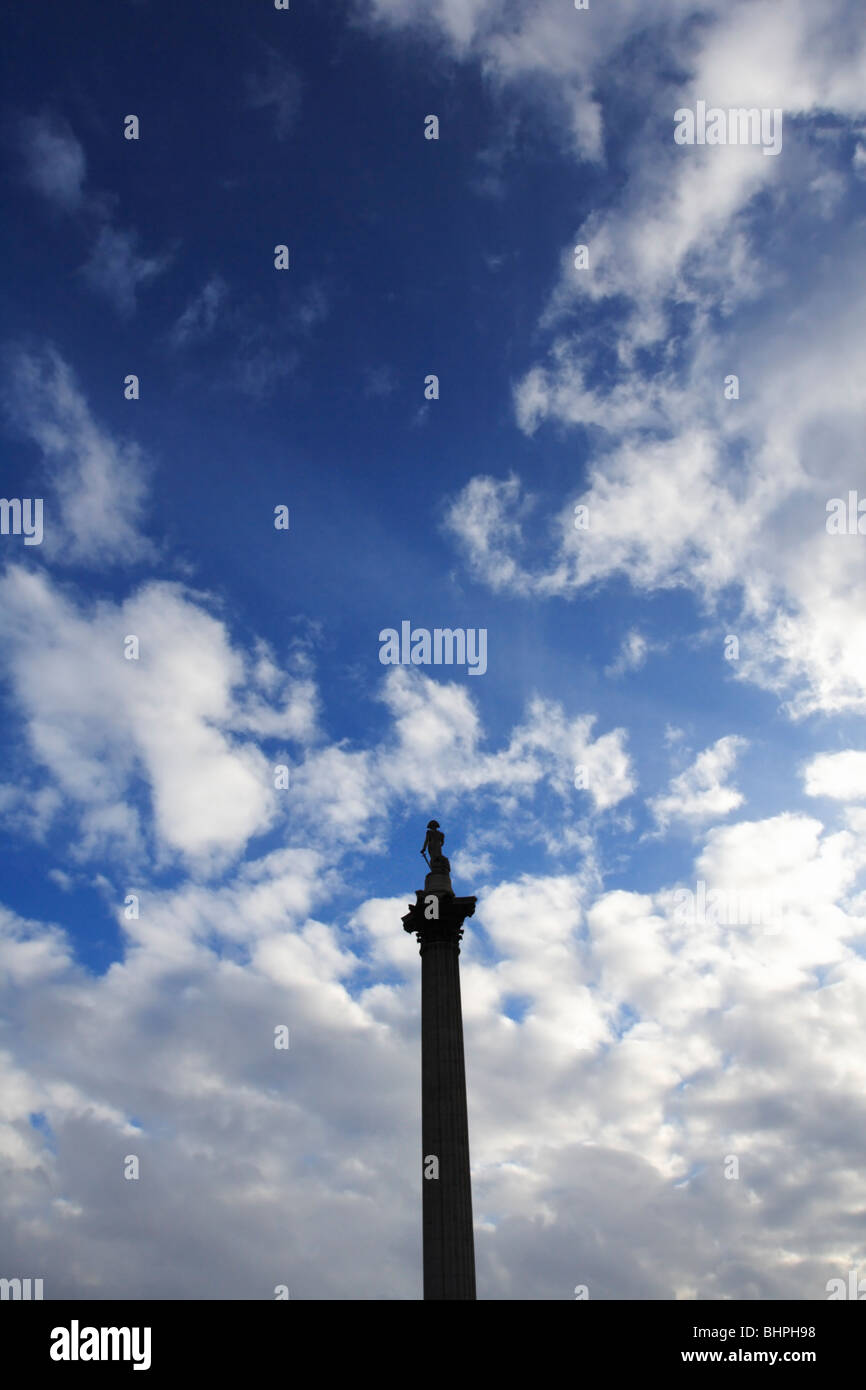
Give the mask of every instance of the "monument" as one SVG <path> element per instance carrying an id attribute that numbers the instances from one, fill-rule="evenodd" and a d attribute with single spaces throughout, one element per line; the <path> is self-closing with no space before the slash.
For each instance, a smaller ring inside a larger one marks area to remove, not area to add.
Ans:
<path id="1" fill-rule="evenodd" d="M 416 891 L 416 901 L 403 918 L 404 930 L 415 934 L 420 947 L 422 983 L 422 1184 L 424 1300 L 476 1299 L 467 1106 L 459 968 L 459 953 L 465 919 L 475 913 L 476 897 L 456 897 L 451 884 L 450 863 L 442 852 L 444 837 L 436 820 L 430 820 L 421 852 L 429 866 L 424 888 Z"/>

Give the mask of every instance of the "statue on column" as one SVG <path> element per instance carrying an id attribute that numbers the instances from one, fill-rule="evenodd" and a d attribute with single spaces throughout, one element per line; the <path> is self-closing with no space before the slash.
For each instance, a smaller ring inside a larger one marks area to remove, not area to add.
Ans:
<path id="1" fill-rule="evenodd" d="M 450 942 L 459 948 L 465 919 L 474 914 L 476 901 L 474 896 L 455 896 L 450 877 L 450 862 L 443 853 L 444 835 L 435 819 L 427 824 L 424 842 L 420 852 L 429 870 L 426 876 L 424 889 L 416 889 L 416 903 L 409 903 L 409 911 L 402 918 L 404 931 L 415 934 L 423 953 L 428 946 Z"/>
<path id="2" fill-rule="evenodd" d="M 439 823 L 435 820 L 431 820 L 428 824 L 424 844 L 420 851 L 432 873 L 450 873 L 450 864 L 447 858 L 442 854 L 442 848 L 444 841 L 444 834 L 439 828 Z M 429 860 L 427 854 L 429 850 Z"/>

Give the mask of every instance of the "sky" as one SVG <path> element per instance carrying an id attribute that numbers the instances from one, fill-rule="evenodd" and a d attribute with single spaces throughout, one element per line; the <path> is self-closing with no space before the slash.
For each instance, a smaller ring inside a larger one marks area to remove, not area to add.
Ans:
<path id="1" fill-rule="evenodd" d="M 0 1275 L 43 1279 L 45 1298 L 414 1299 L 421 1297 L 420 958 L 400 922 L 423 879 L 419 850 L 429 818 L 441 821 L 456 892 L 479 898 L 461 952 L 478 1290 L 483 1299 L 826 1299 L 829 1280 L 866 1269 L 862 1167 L 866 1121 L 866 466 L 866 33 L 857 3 L 759 0 L 589 0 L 338 0 L 338 4 L 50 0 L 6 13 L 1 116 L 5 312 L 0 340 L 0 993 Z M 436 629 L 466 636 L 468 659 L 434 662 Z M 383 661 L 406 622 L 417 660 Z M 763 113 L 736 140 L 738 109 Z"/>

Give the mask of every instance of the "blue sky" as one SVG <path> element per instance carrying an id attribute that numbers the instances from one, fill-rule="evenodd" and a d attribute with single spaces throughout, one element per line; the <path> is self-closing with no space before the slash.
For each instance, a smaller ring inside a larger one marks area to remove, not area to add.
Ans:
<path id="1" fill-rule="evenodd" d="M 863 1095 L 866 637 L 863 536 L 829 533 L 827 502 L 865 488 L 862 230 L 866 205 L 866 48 L 855 5 L 609 5 L 383 0 L 329 7 L 136 4 L 20 7 L 10 22 L 0 129 L 5 159 L 2 496 L 45 499 L 43 543 L 0 535 L 3 768 L 0 790 L 4 1090 L 0 1154 L 15 1201 L 4 1218 L 3 1249 L 52 1296 L 268 1297 L 283 1282 L 296 1298 L 419 1297 L 419 959 L 399 920 L 418 885 L 424 824 L 440 819 L 458 891 L 479 896 L 462 955 L 480 1298 L 597 1298 L 825 1298 L 825 1283 L 865 1259 L 856 1182 Z M 674 112 L 697 104 L 781 111 L 781 149 L 769 158 L 759 144 L 676 145 Z M 487 668 L 382 665 L 379 632 L 412 627 L 486 630 Z M 678 916 L 677 891 L 700 897 L 702 882 L 722 906 L 711 920 Z M 732 907 L 744 894 L 772 903 L 771 915 Z M 123 1180 L 122 1159 L 142 1153 L 139 1184 Z M 291 1028 L 290 1052 L 273 1051 L 273 1026 Z"/>

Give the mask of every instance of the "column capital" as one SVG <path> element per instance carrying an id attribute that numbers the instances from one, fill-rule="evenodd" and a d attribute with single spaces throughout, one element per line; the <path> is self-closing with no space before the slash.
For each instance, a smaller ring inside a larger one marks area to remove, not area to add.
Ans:
<path id="1" fill-rule="evenodd" d="M 415 934 L 422 954 L 428 945 L 449 944 L 456 946 L 459 952 L 459 943 L 463 935 L 463 922 L 475 913 L 476 896 L 457 897 L 451 890 L 416 890 L 416 902 L 409 905 L 409 912 L 402 917 L 404 931 Z"/>

